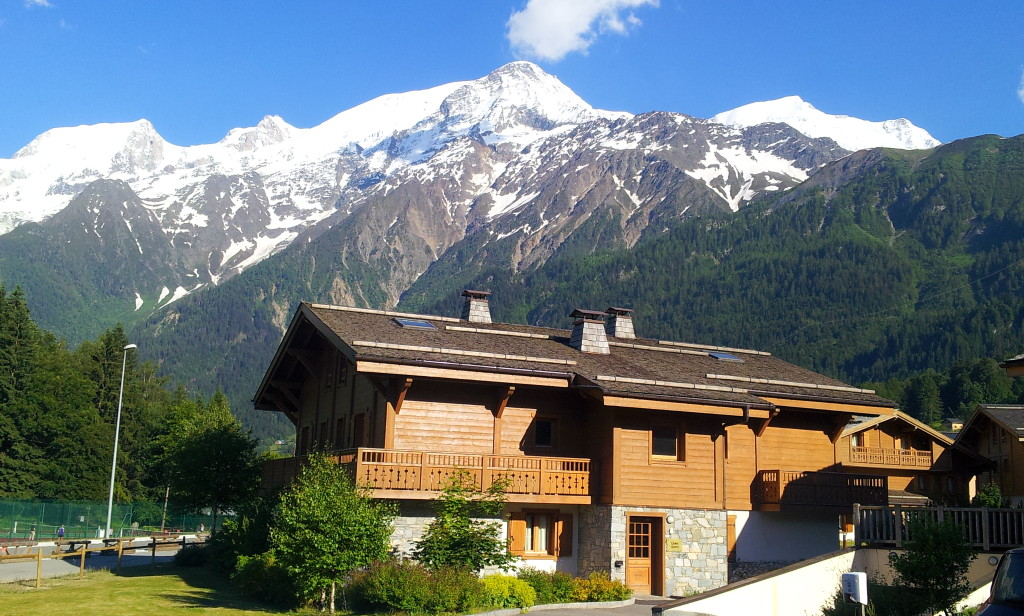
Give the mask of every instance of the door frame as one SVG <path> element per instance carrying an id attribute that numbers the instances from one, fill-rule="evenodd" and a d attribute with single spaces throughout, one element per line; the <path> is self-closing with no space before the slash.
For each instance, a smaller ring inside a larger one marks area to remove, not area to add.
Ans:
<path id="1" fill-rule="evenodd" d="M 657 596 L 665 596 L 665 558 L 666 512 L 651 512 L 627 511 L 625 517 L 625 523 L 624 534 L 628 543 L 629 524 L 633 518 L 646 518 L 652 522 L 651 539 L 651 594 Z M 629 554 L 628 545 L 625 546 L 626 560 L 625 564 L 627 569 L 629 565 Z"/>

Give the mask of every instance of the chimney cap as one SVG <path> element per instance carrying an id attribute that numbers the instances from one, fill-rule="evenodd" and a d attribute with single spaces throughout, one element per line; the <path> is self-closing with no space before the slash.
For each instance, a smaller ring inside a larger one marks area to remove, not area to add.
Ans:
<path id="1" fill-rule="evenodd" d="M 605 312 L 606 314 L 620 316 L 630 316 L 634 311 L 633 309 L 620 307 L 608 307 Z"/>
<path id="2" fill-rule="evenodd" d="M 491 294 L 491 292 L 487 291 L 466 289 L 462 292 L 461 296 L 477 299 L 487 299 Z"/>
<path id="3" fill-rule="evenodd" d="M 589 320 L 603 321 L 603 318 L 607 315 L 604 312 L 580 309 L 576 308 L 569 316 L 573 318 L 581 318 Z"/>

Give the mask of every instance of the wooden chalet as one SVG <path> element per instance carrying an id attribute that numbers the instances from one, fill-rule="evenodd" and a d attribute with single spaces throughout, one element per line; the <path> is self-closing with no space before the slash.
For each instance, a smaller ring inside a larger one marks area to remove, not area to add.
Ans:
<path id="1" fill-rule="evenodd" d="M 1015 377 L 1024 376 L 1024 354 L 1021 354 L 1006 360 L 1000 364 L 1008 376 Z"/>
<path id="2" fill-rule="evenodd" d="M 838 453 L 837 444 L 852 417 L 894 415 L 894 404 L 867 390 L 855 388 L 757 351 L 640 338 L 635 335 L 631 309 L 574 310 L 571 330 L 491 322 L 487 292 L 466 291 L 462 318 L 421 315 L 301 303 L 254 398 L 256 409 L 284 413 L 297 428 L 296 457 L 266 462 L 263 487 L 281 486 L 293 477 L 304 455 L 317 448 L 331 451 L 375 497 L 398 500 L 401 511 L 394 537 L 397 551 L 407 553 L 430 515 L 429 502 L 457 469 L 467 470 L 482 489 L 499 477 L 509 481 L 507 524 L 511 548 L 530 566 L 584 575 L 602 569 L 641 592 L 675 595 L 725 585 L 729 560 L 779 560 L 804 557 L 836 549 L 838 516 L 855 504 L 885 504 L 888 476 L 868 467 L 853 473 Z"/>
<path id="3" fill-rule="evenodd" d="M 1024 505 L 1024 405 L 988 404 L 978 406 L 965 423 L 956 440 L 962 446 L 976 452 L 991 461 L 977 476 L 977 486 L 992 482 L 999 486 L 1004 497 L 1014 506 Z"/>
<path id="4" fill-rule="evenodd" d="M 843 467 L 858 473 L 884 475 L 888 481 L 888 504 L 915 505 L 965 505 L 969 499 L 969 486 L 974 473 L 987 462 L 984 458 L 954 442 L 951 438 L 904 413 L 898 411 L 892 416 L 864 416 L 855 418 L 845 429 L 837 445 L 837 459 Z"/>

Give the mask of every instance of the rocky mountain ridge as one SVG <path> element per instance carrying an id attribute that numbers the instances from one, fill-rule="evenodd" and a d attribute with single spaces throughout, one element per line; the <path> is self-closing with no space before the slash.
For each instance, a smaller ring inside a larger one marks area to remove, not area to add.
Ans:
<path id="1" fill-rule="evenodd" d="M 18 228 L 0 238 L 0 281 L 30 285 L 22 257 L 32 253 L 45 263 L 78 261 L 76 278 L 96 281 L 87 286 L 63 284 L 65 301 L 87 305 L 99 295 L 112 304 L 111 317 L 126 320 L 148 314 L 206 286 L 219 284 L 284 249 L 330 253 L 314 265 L 322 300 L 377 306 L 394 305 L 409 286 L 446 254 L 473 247 L 473 259 L 519 270 L 545 262 L 579 231 L 601 222 L 600 242 L 629 247 L 646 233 L 662 232 L 670 221 L 712 210 L 735 211 L 756 195 L 791 188 L 824 164 L 850 153 L 828 137 L 810 137 L 780 121 L 736 127 L 671 112 L 632 114 L 594 109 L 558 80 L 530 63 L 515 61 L 482 78 L 409 93 L 385 95 L 341 113 L 318 126 L 301 130 L 272 115 L 251 128 L 233 130 L 217 144 L 183 147 L 166 142 L 148 121 L 55 129 L 40 136 L 10 159 L 0 160 L 0 229 Z M 114 282 L 99 274 L 114 268 L 128 272 Z"/>

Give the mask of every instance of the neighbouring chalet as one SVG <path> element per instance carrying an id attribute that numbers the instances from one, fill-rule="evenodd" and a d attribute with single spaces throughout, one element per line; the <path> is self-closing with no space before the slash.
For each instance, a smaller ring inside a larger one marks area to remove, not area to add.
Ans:
<path id="1" fill-rule="evenodd" d="M 954 443 L 952 439 L 907 414 L 898 411 L 890 416 L 863 416 L 855 418 L 845 429 L 838 443 L 838 460 L 843 467 L 858 473 L 884 475 L 887 479 L 889 504 L 916 505 L 964 505 L 969 501 L 971 481 L 975 473 L 989 462 L 976 453 Z"/>
<path id="2" fill-rule="evenodd" d="M 297 428 L 296 457 L 266 462 L 262 484 L 268 489 L 291 480 L 305 454 L 315 449 L 329 449 L 375 497 L 398 500 L 401 513 L 393 536 L 396 552 L 406 555 L 431 515 L 430 501 L 455 469 L 467 469 L 482 488 L 499 476 L 510 480 L 506 517 L 511 546 L 527 565 L 584 575 L 600 570 L 644 593 L 679 595 L 726 584 L 729 560 L 788 560 L 835 550 L 840 516 L 855 504 L 886 504 L 886 476 L 869 467 L 851 473 L 839 438 L 855 416 L 892 416 L 895 405 L 867 390 L 852 387 L 758 351 L 647 339 L 635 336 L 631 309 L 574 310 L 570 330 L 491 322 L 487 292 L 467 291 L 462 319 L 302 303 L 299 307 L 253 400 L 257 409 L 284 413 Z"/>
<path id="3" fill-rule="evenodd" d="M 978 453 L 991 461 L 986 469 L 978 473 L 976 479 L 978 487 L 992 481 L 999 486 L 1003 496 L 1014 506 L 1024 505 L 1024 405 L 984 404 L 977 407 L 965 423 L 955 442 Z"/>
<path id="4" fill-rule="evenodd" d="M 1022 354 L 1006 360 L 1000 364 L 1008 376 L 1015 377 L 1024 376 L 1024 354 Z"/>

